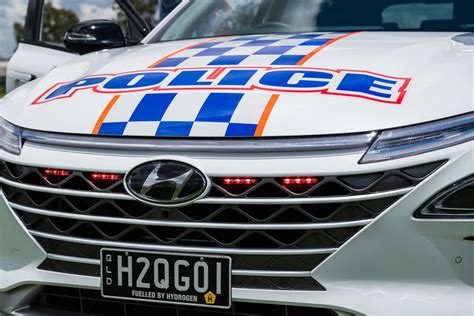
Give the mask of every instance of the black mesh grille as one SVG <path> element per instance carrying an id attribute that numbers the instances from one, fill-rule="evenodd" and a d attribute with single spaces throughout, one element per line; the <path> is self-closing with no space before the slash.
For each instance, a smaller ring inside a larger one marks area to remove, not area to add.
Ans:
<path id="1" fill-rule="evenodd" d="M 260 178 L 256 184 L 244 190 L 237 190 L 234 187 L 226 188 L 222 178 L 213 178 L 213 195 L 237 198 L 288 198 L 345 196 L 352 195 L 359 195 L 393 190 L 401 188 L 411 187 L 420 181 L 420 179 L 409 175 L 399 170 L 389 171 L 389 172 L 374 174 L 366 174 L 354 176 L 340 177 L 323 177 L 319 178 L 317 183 L 302 190 L 301 188 L 293 189 L 285 187 L 281 182 L 281 178 Z"/>
<path id="2" fill-rule="evenodd" d="M 269 277 L 247 276 L 232 276 L 232 284 L 233 288 L 271 289 L 274 290 L 288 290 L 311 291 L 321 291 L 325 290 L 320 284 L 310 277 L 296 277 L 292 278 L 284 277 Z M 37 269 L 56 272 L 96 277 L 100 277 L 100 270 L 99 266 L 95 265 L 84 264 L 47 259 Z"/>
<path id="3" fill-rule="evenodd" d="M 221 203 L 196 204 L 176 209 L 149 206 L 132 199 L 126 194 L 121 179 L 107 184 L 93 182 L 90 171 L 68 171 L 67 177 L 45 179 L 42 168 L 22 166 L 10 163 L 0 163 L 0 175 L 7 180 L 2 186 L 5 195 L 19 218 L 49 254 L 98 261 L 100 249 L 105 246 L 120 248 L 125 243 L 145 247 L 159 247 L 177 251 L 185 247 L 193 252 L 220 251 L 233 257 L 233 270 L 289 271 L 306 272 L 310 271 L 373 219 L 397 201 L 404 192 L 391 192 L 386 198 L 375 194 L 413 187 L 444 163 L 438 162 L 410 168 L 365 174 L 318 177 L 310 187 L 293 189 L 284 185 L 280 177 L 261 177 L 244 190 L 234 190 L 226 187 L 222 178 L 213 178 L 210 197 L 221 198 Z M 84 264 L 73 264 L 63 257 L 61 261 L 49 260 L 42 264 L 42 269 L 66 273 L 97 276 L 96 266 L 88 267 Z M 254 281 L 244 280 L 240 283 L 242 287 L 259 287 L 279 289 L 291 283 L 291 278 L 278 279 L 266 277 Z M 322 202 L 319 198 L 329 198 Z M 280 204 L 282 197 L 286 202 Z"/>
<path id="4" fill-rule="evenodd" d="M 241 198 L 250 197 L 257 198 L 290 197 L 334 196 L 357 195 L 394 190 L 413 186 L 420 182 L 440 166 L 443 162 L 436 162 L 418 166 L 376 173 L 345 176 L 336 176 L 318 177 L 317 183 L 302 192 L 295 192 L 281 184 L 280 178 L 272 177 L 258 178 L 256 184 L 245 189 L 225 188 L 222 178 L 212 178 L 213 189 L 209 195 L 211 197 L 237 197 Z M 42 186 L 52 188 L 69 189 L 96 192 L 125 193 L 122 179 L 105 183 L 91 181 L 91 172 L 72 171 L 68 177 L 56 179 L 52 178 L 45 179 L 43 172 L 46 168 L 29 167 L 6 162 L 2 162 L 0 166 L 0 176 L 6 179 L 21 183 Z"/>
<path id="5" fill-rule="evenodd" d="M 71 171 L 71 175 L 64 177 L 45 177 L 44 171 L 49 168 L 40 168 L 20 165 L 7 162 L 2 162 L 0 169 L 0 177 L 20 183 L 35 185 L 52 188 L 70 189 L 95 192 L 106 192 L 125 193 L 122 180 L 109 182 L 105 186 L 103 182 L 97 182 L 93 183 L 90 179 L 91 172 Z"/>
<path id="6" fill-rule="evenodd" d="M 4 191 L 10 201 L 14 203 L 29 207 L 38 208 L 50 211 L 86 215 L 114 217 L 120 218 L 194 222 L 223 223 L 258 223 L 262 224 L 271 223 L 275 224 L 298 223 L 323 223 L 340 221 L 341 214 L 350 212 L 353 220 L 372 219 L 397 200 L 397 197 L 386 198 L 356 202 L 338 203 L 308 204 L 275 205 L 229 204 L 224 205 L 206 204 L 196 204 L 188 207 L 173 209 L 159 208 L 143 204 L 137 201 L 129 201 L 69 196 L 20 189 L 3 184 Z M 367 207 L 365 202 L 372 201 L 376 207 Z"/>
<path id="7" fill-rule="evenodd" d="M 244 230 L 206 229 L 153 226 L 140 226 L 77 220 L 33 214 L 17 210 L 18 214 L 28 229 L 57 235 L 98 240 L 158 245 L 187 246 L 252 249 L 310 249 L 315 247 L 322 248 L 331 248 L 339 246 L 359 230 L 361 225 L 352 229 L 344 228 L 313 230 L 254 230 L 250 229 Z M 333 238 L 334 234 L 340 238 Z"/>
<path id="8" fill-rule="evenodd" d="M 86 313 L 94 315 L 115 316 L 149 316 L 153 315 L 160 316 L 300 316 L 304 315 L 319 316 L 334 316 L 337 314 L 330 309 L 264 304 L 255 304 L 234 302 L 233 307 L 228 310 L 216 310 L 170 305 L 155 304 L 106 299 L 101 297 L 99 291 L 77 289 L 58 287 L 46 287 L 31 307 L 35 308 L 56 310 L 69 312 Z"/>
<path id="9" fill-rule="evenodd" d="M 236 254 L 230 255 L 232 258 L 232 269 L 249 270 L 292 271 L 310 271 L 329 256 L 326 254 L 297 255 L 287 256 L 261 255 L 249 255 Z M 99 259 L 101 246 L 72 243 L 68 243 L 42 238 L 36 238 L 42 247 L 49 253 L 58 255 L 91 259 Z"/>

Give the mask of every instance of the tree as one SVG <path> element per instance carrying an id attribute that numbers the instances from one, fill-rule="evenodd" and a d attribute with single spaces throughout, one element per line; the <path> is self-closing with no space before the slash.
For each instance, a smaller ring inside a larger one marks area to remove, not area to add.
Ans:
<path id="1" fill-rule="evenodd" d="M 146 22 L 151 29 L 157 24 L 156 17 L 156 13 L 158 6 L 159 0 L 129 0 L 132 5 Z M 117 23 L 121 26 L 123 30 L 127 30 L 128 21 L 127 17 L 120 7 L 115 3 L 114 8 L 117 13 Z"/>
<path id="2" fill-rule="evenodd" d="M 79 19 L 75 13 L 71 10 L 65 9 L 55 8 L 52 3 L 48 3 L 44 6 L 43 21 L 42 36 L 42 40 L 46 42 L 59 43 L 63 41 L 65 33 L 69 27 L 79 22 Z"/>
<path id="3" fill-rule="evenodd" d="M 23 23 L 17 22 L 15 22 L 13 27 L 14 27 L 15 36 L 17 43 L 23 38 L 24 31 L 24 27 Z"/>
<path id="4" fill-rule="evenodd" d="M 46 3 L 44 7 L 43 19 L 42 32 L 42 40 L 46 42 L 59 43 L 63 41 L 65 33 L 69 27 L 70 27 L 74 24 L 79 22 L 79 19 L 75 13 L 71 10 L 55 8 L 52 3 Z M 17 42 L 23 39 L 24 27 L 23 23 L 15 22 L 13 26 Z"/>
<path id="5" fill-rule="evenodd" d="M 147 23 L 152 29 L 157 23 L 156 18 L 156 14 L 158 7 L 159 0 L 130 0 L 131 4 L 135 7 L 142 17 Z"/>

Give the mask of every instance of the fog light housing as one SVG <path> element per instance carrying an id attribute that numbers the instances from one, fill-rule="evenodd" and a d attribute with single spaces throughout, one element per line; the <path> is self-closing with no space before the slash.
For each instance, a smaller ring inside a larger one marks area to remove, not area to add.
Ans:
<path id="1" fill-rule="evenodd" d="M 422 218 L 463 218 L 470 219 L 474 218 L 474 176 L 470 176 L 446 188 L 439 193 L 425 205 L 415 213 L 415 217 Z"/>

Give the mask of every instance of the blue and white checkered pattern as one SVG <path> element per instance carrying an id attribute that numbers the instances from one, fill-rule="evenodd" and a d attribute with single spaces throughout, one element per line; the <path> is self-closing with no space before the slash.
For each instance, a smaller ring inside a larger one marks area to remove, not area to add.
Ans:
<path id="1" fill-rule="evenodd" d="M 150 136 L 173 137 L 203 136 L 210 137 L 254 137 L 259 122 L 270 98 L 262 98 L 262 94 L 225 92 L 187 91 L 180 91 L 171 93 L 158 92 L 144 95 L 138 94 L 122 95 L 107 115 L 99 131 L 99 135 Z M 155 68 L 178 68 L 212 66 L 295 66 L 313 50 L 346 33 L 307 33 L 303 34 L 286 34 L 230 37 L 203 43 L 184 50 L 160 62 Z M 138 106 L 129 106 L 134 103 Z"/>
<path id="2" fill-rule="evenodd" d="M 345 34 L 343 33 L 307 33 L 303 34 L 286 34 L 251 36 L 245 36 L 222 39 L 204 43 L 198 45 L 187 49 L 155 65 L 155 68 L 165 67 L 168 68 L 178 67 L 215 66 L 294 66 L 306 56 L 319 47 L 336 38 Z"/>
<path id="3" fill-rule="evenodd" d="M 232 137 L 249 137 L 254 136 L 258 123 L 266 106 L 265 99 L 258 95 L 239 93 L 179 92 L 181 93 L 152 93 L 139 97 L 135 95 L 122 95 L 107 115 L 99 131 L 99 135 L 148 136 L 175 137 L 199 136 Z M 138 104 L 134 108 L 131 104 Z"/>

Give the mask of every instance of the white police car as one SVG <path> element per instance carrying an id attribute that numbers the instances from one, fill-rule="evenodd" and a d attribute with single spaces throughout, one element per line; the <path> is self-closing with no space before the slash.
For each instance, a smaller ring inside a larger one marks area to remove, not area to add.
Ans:
<path id="1" fill-rule="evenodd" d="M 184 2 L 137 45 L 114 22 L 102 20 L 82 22 L 70 28 L 65 37 L 65 47 L 84 56 L 77 56 L 40 43 L 34 11 L 30 12 L 25 35 L 33 38 L 21 44 L 9 67 L 11 90 L 22 81 L 41 77 L 15 90 L 0 101 L 1 130 L 0 269 L 0 312 L 17 315 L 146 315 L 330 315 L 473 315 L 474 271 L 474 0 L 361 0 L 192 0 Z M 42 2 L 33 0 L 29 4 L 33 9 Z"/>

